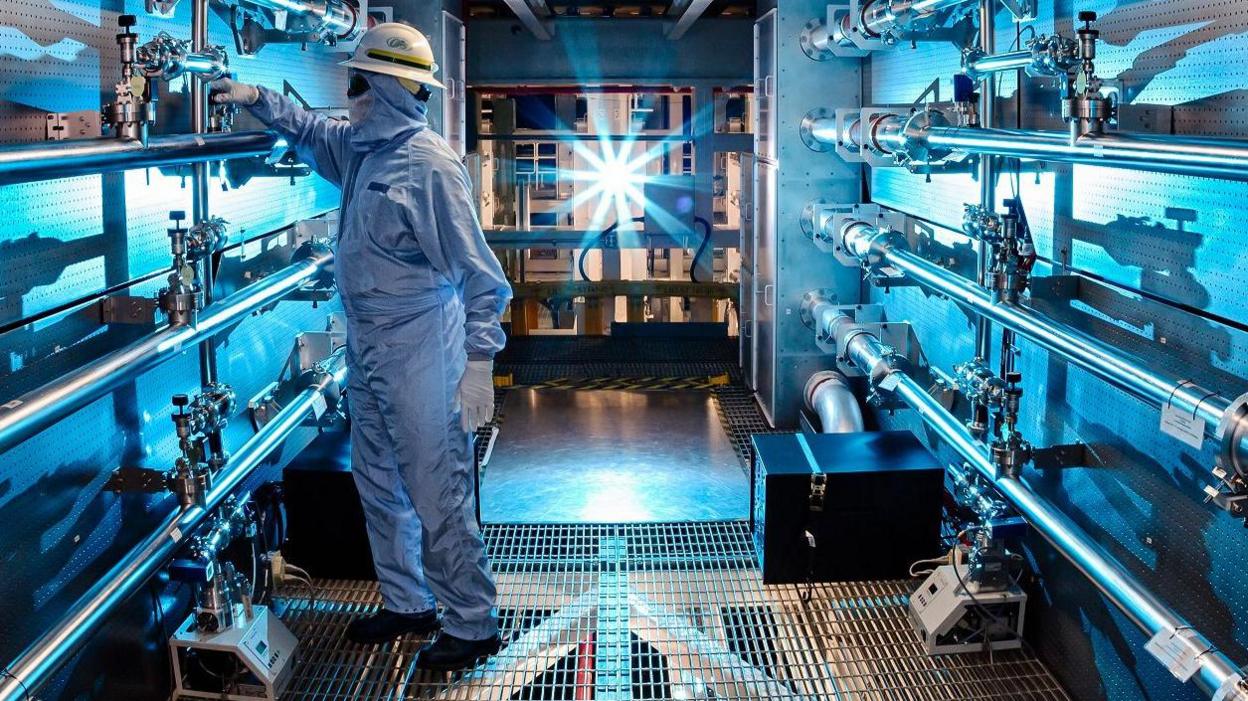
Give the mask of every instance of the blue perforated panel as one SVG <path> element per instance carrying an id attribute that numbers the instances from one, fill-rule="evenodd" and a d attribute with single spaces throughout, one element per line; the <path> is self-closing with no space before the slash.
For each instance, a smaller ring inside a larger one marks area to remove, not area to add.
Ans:
<path id="1" fill-rule="evenodd" d="M 1239 231 L 1248 203 L 1246 184 L 1085 166 L 1062 166 L 1001 181 L 1000 195 L 1022 195 L 1041 256 L 1116 286 L 1115 290 L 1086 281 L 1076 302 L 1044 308 L 1064 321 L 1142 356 L 1156 368 L 1218 388 L 1233 397 L 1248 388 L 1248 335 L 1241 330 L 1248 315 L 1242 280 L 1248 261 Z M 1248 537 L 1241 524 L 1200 499 L 1214 456 L 1214 445 L 1197 452 L 1159 431 L 1157 410 L 1022 341 L 1018 366 L 1026 379 L 1022 431 L 1039 446 L 1084 441 L 1104 466 L 1030 475 L 1028 480 L 1223 649 L 1240 662 L 1248 660 L 1248 587 L 1240 572 Z M 1073 10 L 1098 10 L 1103 39 L 1098 66 L 1103 77 L 1116 78 L 1130 103 L 1172 106 L 1176 133 L 1241 136 L 1248 71 L 1248 6 L 1236 1 L 1105 1 L 1075 4 L 1043 2 L 1036 32 L 1071 31 Z M 1042 654 L 1077 697 L 1093 699 L 1203 699 L 1193 686 L 1180 684 L 1144 651 L 1140 634 L 1077 573 L 1041 543 L 1029 553 L 1044 579 L 1027 623 Z M 933 176 L 931 182 L 899 169 L 874 169 L 871 178 L 873 200 L 954 229 L 960 228 L 962 203 L 978 201 L 979 185 L 969 176 Z M 886 305 L 890 319 L 911 321 L 932 365 L 947 370 L 973 355 L 967 315 L 948 302 L 905 289 L 871 296 Z M 877 104 L 912 102 L 939 74 L 943 97 L 959 55 L 952 45 L 922 45 L 872 56 L 869 100 Z M 1024 89 L 1022 122 L 1028 128 L 1061 129 L 1055 94 L 1032 81 Z M 1001 81 L 1003 126 L 1014 126 L 1016 87 L 1012 77 Z M 1017 36 L 1002 13 L 998 29 L 1001 51 Z M 887 422 L 912 425 L 912 416 L 898 415 Z"/>

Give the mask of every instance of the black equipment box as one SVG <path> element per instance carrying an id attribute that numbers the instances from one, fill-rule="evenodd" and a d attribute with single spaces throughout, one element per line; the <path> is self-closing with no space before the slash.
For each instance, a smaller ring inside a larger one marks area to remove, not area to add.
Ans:
<path id="1" fill-rule="evenodd" d="M 308 571 L 313 577 L 337 579 L 375 580 L 376 576 L 367 534 L 363 509 L 350 467 L 351 444 L 348 432 L 325 432 L 311 442 L 282 472 L 287 514 L 287 541 L 282 549 L 284 557 L 291 563 Z"/>
<path id="2" fill-rule="evenodd" d="M 808 581 L 853 581 L 906 578 L 911 562 L 939 555 L 945 469 L 910 432 L 903 431 L 835 434 L 781 434 L 752 436 L 755 453 L 752 478 L 751 532 L 765 583 L 800 583 Z M 808 531 L 814 536 L 815 548 L 809 547 Z"/>

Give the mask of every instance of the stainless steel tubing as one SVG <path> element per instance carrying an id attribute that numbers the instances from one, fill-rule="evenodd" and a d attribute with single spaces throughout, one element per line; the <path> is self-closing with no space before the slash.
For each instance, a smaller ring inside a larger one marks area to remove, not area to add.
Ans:
<path id="1" fill-rule="evenodd" d="M 250 0 L 253 4 L 280 12 L 286 12 L 300 16 L 310 16 L 320 21 L 324 27 L 341 36 L 351 33 L 355 29 L 357 22 L 356 15 L 342 3 L 335 0 Z"/>
<path id="2" fill-rule="evenodd" d="M 899 26 L 909 21 L 973 2 L 978 0 L 876 0 L 862 9 L 862 28 L 868 36 L 879 37 L 890 33 Z"/>
<path id="3" fill-rule="evenodd" d="M 200 162 L 192 165 L 192 222 L 198 226 L 209 219 L 209 175 L 207 163 Z M 202 81 L 192 81 L 190 87 L 190 127 L 193 134 L 203 134 L 207 132 L 208 105 L 208 86 Z M 191 23 L 192 27 L 191 46 L 194 51 L 202 51 L 207 47 L 209 0 L 193 0 L 191 10 Z M 204 306 L 211 304 L 215 297 L 215 276 L 214 255 L 208 255 L 199 261 L 197 275 L 202 289 Z M 217 382 L 216 345 L 210 338 L 200 346 L 201 381 L 205 386 Z"/>
<path id="4" fill-rule="evenodd" d="M 276 133 L 269 130 L 206 134 L 185 134 L 150 137 L 146 148 L 140 141 L 111 138 L 69 140 L 14 145 L 0 148 L 0 185 L 44 180 L 131 169 L 213 161 L 270 154 L 286 142 Z"/>
<path id="5" fill-rule="evenodd" d="M 990 293 L 972 282 L 896 245 L 893 238 L 883 236 L 870 226 L 845 226 L 841 243 L 848 251 L 865 261 L 876 261 L 894 268 L 924 288 L 945 296 L 964 307 L 1026 337 L 1039 346 L 1063 358 L 1093 375 L 1158 407 L 1172 406 L 1185 414 L 1204 419 L 1208 437 L 1219 439 L 1218 427 L 1232 402 L 1220 394 L 1182 378 L 1168 377 L 1149 369 L 1143 361 L 1101 341 L 1024 306 L 994 301 Z"/>
<path id="6" fill-rule="evenodd" d="M 107 393 L 123 383 L 201 341 L 221 333 L 242 317 L 291 293 L 332 265 L 333 254 L 323 250 L 304 260 L 296 263 L 247 287 L 203 310 L 194 324 L 168 327 L 131 345 L 101 357 L 62 377 L 0 406 L 0 453 L 4 452 Z"/>
<path id="7" fill-rule="evenodd" d="M 1248 140 L 1220 139 L 1188 136 L 1111 133 L 1080 136 L 1072 146 L 1069 133 L 960 127 L 932 127 L 923 136 L 929 148 L 1017 158 L 1139 169 L 1174 174 L 1203 177 L 1248 180 Z M 900 147 L 896 136 L 889 142 Z"/>
<path id="8" fill-rule="evenodd" d="M 881 365 L 888 365 L 894 395 L 911 408 L 972 468 L 991 483 L 1050 544 L 1081 571 L 1100 591 L 1150 637 L 1181 633 L 1191 649 L 1205 651 L 1198 655 L 1199 670 L 1194 678 L 1198 686 L 1211 696 L 1230 690 L 1218 700 L 1248 701 L 1248 692 L 1235 689 L 1243 678 L 1236 665 L 1178 613 L 1160 600 L 1055 506 L 1036 494 L 1022 480 L 998 475 L 987 451 L 969 432 L 963 423 L 942 406 L 903 369 L 893 363 L 886 348 L 875 336 L 855 326 L 852 319 L 843 315 L 828 322 L 842 334 L 854 333 L 859 351 L 850 358 L 865 373 Z M 877 391 L 887 391 L 877 383 Z"/>
<path id="9" fill-rule="evenodd" d="M 861 409 L 846 377 L 838 371 L 822 371 L 812 375 L 806 385 L 804 393 L 807 409 L 819 416 L 822 433 L 863 432 L 864 427 Z"/>
<path id="10" fill-rule="evenodd" d="M 970 76 L 980 77 L 997 73 L 1025 69 L 1032 65 L 1034 58 L 1032 51 L 1028 49 L 992 55 L 986 55 L 975 58 L 967 63 L 964 70 Z"/>
<path id="11" fill-rule="evenodd" d="M 997 157 L 985 154 L 979 162 L 980 204 L 989 211 L 996 212 L 998 168 Z M 996 45 L 995 18 L 998 7 L 998 0 L 981 0 L 979 16 L 981 49 L 986 52 L 994 52 Z M 979 106 L 981 125 L 992 128 L 996 123 L 997 82 L 989 80 L 980 84 L 980 102 Z M 987 362 L 992 362 L 992 325 L 986 317 L 980 315 L 975 318 L 975 355 Z M 986 242 L 978 240 L 976 252 L 976 277 L 981 287 L 987 285 L 991 252 Z"/>
<path id="12" fill-rule="evenodd" d="M 68 613 L 6 668 L 11 676 L 0 678 L 0 701 L 18 701 L 49 679 L 63 663 L 76 654 L 111 615 L 175 554 L 180 545 L 242 482 L 261 463 L 311 414 L 327 392 L 342 385 L 346 374 L 344 349 L 339 349 L 326 363 L 327 372 L 321 376 L 234 453 L 226 467 L 216 475 L 216 482 L 208 493 L 204 507 L 195 506 L 170 514 L 154 534 L 132 550 L 93 587 L 68 609 Z"/>

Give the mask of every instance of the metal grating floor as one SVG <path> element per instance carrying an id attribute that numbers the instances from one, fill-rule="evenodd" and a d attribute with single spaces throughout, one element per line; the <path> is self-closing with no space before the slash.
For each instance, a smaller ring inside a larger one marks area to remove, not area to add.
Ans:
<path id="1" fill-rule="evenodd" d="M 287 699 L 587 699 L 621 701 L 632 699 L 936 700 L 1007 699 L 1014 701 L 1068 698 L 1041 663 L 1025 652 L 928 657 L 904 615 L 910 582 L 817 584 L 806 602 L 803 587 L 762 585 L 745 522 L 711 523 L 601 525 L 487 525 L 486 538 L 499 586 L 499 614 L 506 646 L 499 655 L 466 674 L 436 675 L 413 671 L 413 657 L 424 641 L 413 637 L 383 646 L 358 647 L 341 638 L 348 620 L 377 608 L 381 601 L 372 582 L 320 581 L 317 600 L 289 598 L 284 618 L 301 641 L 302 654 Z"/>

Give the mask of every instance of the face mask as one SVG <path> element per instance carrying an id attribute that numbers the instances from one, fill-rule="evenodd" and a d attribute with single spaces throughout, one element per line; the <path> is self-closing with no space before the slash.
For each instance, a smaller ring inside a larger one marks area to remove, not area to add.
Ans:
<path id="1" fill-rule="evenodd" d="M 374 100 L 373 93 L 370 91 L 361 95 L 350 98 L 348 107 L 349 113 L 349 121 L 354 125 L 359 125 L 363 123 L 371 110 Z"/>

